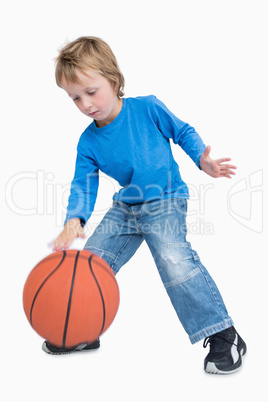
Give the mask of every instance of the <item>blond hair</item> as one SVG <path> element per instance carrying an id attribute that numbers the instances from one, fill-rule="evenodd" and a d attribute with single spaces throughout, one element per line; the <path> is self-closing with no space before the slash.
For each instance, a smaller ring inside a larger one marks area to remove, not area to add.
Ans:
<path id="1" fill-rule="evenodd" d="M 120 70 L 116 59 L 111 49 L 108 44 L 99 38 L 88 36 L 90 37 L 81 37 L 72 42 L 71 42 L 66 45 L 59 51 L 59 55 L 56 59 L 56 65 L 55 76 L 57 85 L 61 87 L 63 80 L 74 83 L 78 83 L 77 71 L 86 74 L 87 70 L 92 70 L 104 76 L 110 83 L 117 93 L 118 99 L 124 95 L 124 77 Z"/>

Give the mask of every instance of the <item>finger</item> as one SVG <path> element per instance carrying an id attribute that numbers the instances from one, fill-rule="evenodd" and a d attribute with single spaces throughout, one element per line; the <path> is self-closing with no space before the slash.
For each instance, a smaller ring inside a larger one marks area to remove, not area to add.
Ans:
<path id="1" fill-rule="evenodd" d="M 233 171 L 237 169 L 237 167 L 235 166 L 230 165 L 226 165 L 227 170 Z"/>
<path id="2" fill-rule="evenodd" d="M 226 173 L 234 175 L 237 173 L 235 172 L 231 169 L 227 169 L 221 168 L 220 171 L 220 173 Z"/>
<path id="3" fill-rule="evenodd" d="M 53 251 L 59 251 L 63 249 L 64 247 L 64 242 L 55 242 L 54 245 Z"/>
<path id="4" fill-rule="evenodd" d="M 238 168 L 234 165 L 224 164 L 219 164 L 218 166 L 222 169 L 227 169 L 231 170 L 231 169 L 235 170 Z"/>
<path id="5" fill-rule="evenodd" d="M 214 177 L 227 177 L 227 176 L 231 178 L 231 175 L 235 175 L 236 174 L 233 170 L 226 168 L 223 166 L 219 167 L 216 171 L 215 169 L 215 173 Z"/>
<path id="6" fill-rule="evenodd" d="M 208 145 L 205 150 L 204 152 L 204 156 L 207 157 L 208 157 L 211 151 L 211 147 L 212 146 Z"/>
<path id="7" fill-rule="evenodd" d="M 226 171 L 227 172 L 221 172 L 218 177 L 226 177 L 231 179 L 232 178 L 231 174 L 232 175 L 236 174 L 234 172 L 230 172 Z"/>
<path id="8" fill-rule="evenodd" d="M 231 161 L 231 158 L 220 158 L 216 160 L 217 164 L 220 164 L 226 162 Z"/>
<path id="9" fill-rule="evenodd" d="M 78 232 L 77 236 L 81 238 L 85 238 L 86 237 L 83 229 L 81 228 Z"/>
<path id="10" fill-rule="evenodd" d="M 219 174 L 218 178 L 219 176 L 219 178 L 224 177 L 230 178 L 231 179 L 233 175 L 229 173 L 223 173 Z"/>
<path id="11" fill-rule="evenodd" d="M 61 251 L 63 247 L 64 246 L 55 246 L 53 249 L 54 252 Z"/>
<path id="12" fill-rule="evenodd" d="M 69 248 L 75 239 L 75 237 L 71 237 L 73 238 L 70 238 L 64 242 L 63 249 L 65 250 Z"/>
<path id="13" fill-rule="evenodd" d="M 55 252 L 62 250 L 64 247 L 64 241 L 58 239 L 54 241 L 54 246 L 53 251 L 57 251 Z"/>

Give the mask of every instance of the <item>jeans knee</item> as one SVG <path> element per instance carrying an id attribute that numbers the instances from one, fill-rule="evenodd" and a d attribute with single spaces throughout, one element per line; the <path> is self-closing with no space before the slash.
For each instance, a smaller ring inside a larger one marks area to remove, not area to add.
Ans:
<path id="1" fill-rule="evenodd" d="M 161 277 L 165 287 L 168 287 L 185 282 L 200 272 L 200 268 L 198 262 L 199 258 L 197 254 L 191 248 L 190 244 L 186 242 L 187 243 L 172 243 L 164 244 L 158 251 L 155 257 L 155 261 Z"/>

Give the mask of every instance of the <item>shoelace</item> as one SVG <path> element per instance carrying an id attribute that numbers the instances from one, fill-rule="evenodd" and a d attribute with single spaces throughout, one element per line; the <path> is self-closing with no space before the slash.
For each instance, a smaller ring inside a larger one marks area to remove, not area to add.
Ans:
<path id="1" fill-rule="evenodd" d="M 217 340 L 215 339 L 220 338 L 226 342 L 232 345 L 239 346 L 234 343 L 235 342 L 230 341 L 227 337 L 218 333 L 218 334 L 213 335 L 205 338 L 203 343 L 203 347 L 206 348 L 208 345 L 209 343 L 212 347 L 213 345 L 213 343 Z"/>

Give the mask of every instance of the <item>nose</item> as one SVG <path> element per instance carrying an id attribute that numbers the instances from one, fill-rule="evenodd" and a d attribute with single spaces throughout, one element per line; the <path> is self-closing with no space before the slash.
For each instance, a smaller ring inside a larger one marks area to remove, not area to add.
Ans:
<path id="1" fill-rule="evenodd" d="M 85 114 L 91 113 L 90 112 L 92 108 L 92 104 L 91 101 L 87 98 L 88 99 L 82 98 L 81 101 L 80 107 L 81 106 L 80 110 Z"/>

